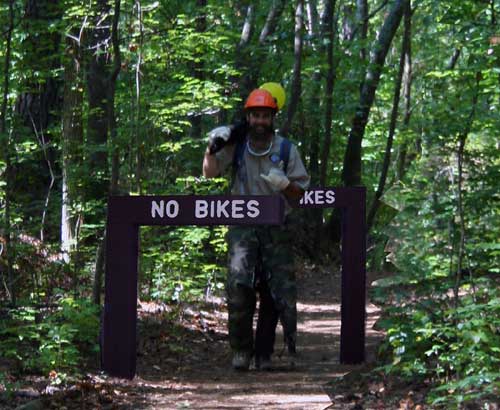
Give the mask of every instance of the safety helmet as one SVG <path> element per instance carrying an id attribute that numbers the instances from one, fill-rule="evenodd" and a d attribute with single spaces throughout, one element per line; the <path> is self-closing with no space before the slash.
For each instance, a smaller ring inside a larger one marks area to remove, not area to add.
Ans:
<path id="1" fill-rule="evenodd" d="M 278 108 L 277 101 L 269 91 L 262 89 L 254 89 L 249 95 L 245 103 L 244 109 L 259 108 L 270 108 L 277 112 Z"/>
<path id="2" fill-rule="evenodd" d="M 279 83 L 273 82 L 268 82 L 263 84 L 258 88 L 263 89 L 269 91 L 275 99 L 278 107 L 278 111 L 282 109 L 285 103 L 286 99 L 286 94 L 284 89 Z"/>

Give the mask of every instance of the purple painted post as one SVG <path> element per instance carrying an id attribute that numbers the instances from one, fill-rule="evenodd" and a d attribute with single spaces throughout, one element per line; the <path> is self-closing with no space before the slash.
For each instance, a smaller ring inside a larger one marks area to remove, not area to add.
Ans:
<path id="1" fill-rule="evenodd" d="M 319 188 L 309 190 L 301 200 L 300 207 L 317 208 L 323 208 L 334 207 L 342 209 L 342 252 L 341 321 L 340 361 L 344 364 L 358 364 L 363 362 L 365 358 L 365 311 L 366 297 L 365 293 L 366 271 L 366 221 L 365 217 L 366 187 L 346 187 L 344 188 Z"/>
<path id="2" fill-rule="evenodd" d="M 111 375 L 130 379 L 134 378 L 136 366 L 136 335 L 137 313 L 137 273 L 138 251 L 138 225 L 127 223 L 110 223 L 108 218 L 106 237 L 106 260 L 105 297 L 101 353 L 103 369 Z M 108 206 L 108 212 L 115 212 L 113 206 Z"/>

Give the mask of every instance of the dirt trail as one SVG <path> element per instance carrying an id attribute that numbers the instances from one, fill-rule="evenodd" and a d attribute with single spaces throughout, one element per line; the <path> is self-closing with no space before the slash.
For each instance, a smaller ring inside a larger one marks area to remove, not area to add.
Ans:
<path id="1" fill-rule="evenodd" d="M 281 360 L 279 355 L 283 349 L 281 326 L 279 332 L 273 361 L 276 370 L 264 373 L 251 368 L 249 372 L 235 372 L 230 368 L 231 355 L 228 347 L 226 326 L 227 314 L 223 300 L 217 299 L 203 306 L 184 306 L 177 312 L 172 311 L 172 307 L 153 303 L 140 303 L 139 316 L 137 375 L 132 381 L 109 377 L 98 370 L 97 363 L 81 371 L 87 376 L 63 387 L 50 385 L 45 377 L 26 377 L 14 400 L 0 399 L 0 409 L 26 409 L 91 410 L 222 409 L 312 410 L 364 408 L 356 404 L 356 394 L 365 392 L 366 388 L 356 386 L 357 379 L 336 380 L 335 389 L 325 388 L 327 383 L 356 367 L 339 365 L 340 315 L 340 272 L 312 266 L 305 266 L 298 276 L 299 302 L 298 350 L 299 360 L 294 370 L 290 370 L 284 356 Z M 379 313 L 375 306 L 368 304 L 366 334 L 368 360 L 372 359 L 375 345 L 382 335 L 371 329 Z M 374 408 L 387 409 L 383 403 Z M 334 405 L 327 392 L 335 399 Z M 24 404 L 29 407 L 17 407 Z"/>
<path id="2" fill-rule="evenodd" d="M 143 339 L 139 354 L 137 376 L 132 382 L 107 378 L 106 383 L 112 386 L 116 395 L 113 408 L 156 409 L 214 409 L 321 410 L 335 407 L 323 388 L 324 384 L 350 371 L 353 367 L 339 364 L 340 316 L 340 273 L 321 271 L 311 268 L 302 273 L 298 280 L 299 290 L 299 305 L 298 350 L 301 357 L 295 370 L 289 370 L 284 361 L 277 357 L 282 349 L 282 335 L 278 335 L 274 362 L 276 370 L 269 372 L 262 372 L 252 369 L 247 372 L 235 372 L 230 367 L 230 355 L 226 340 L 225 322 L 226 312 L 211 311 L 191 312 L 193 316 L 185 318 L 186 323 L 192 323 L 192 332 L 180 336 L 182 354 L 174 360 L 162 351 L 162 346 L 157 343 L 158 336 L 168 339 L 166 335 L 149 331 L 143 332 Z M 370 304 L 367 308 L 367 355 L 369 360 L 373 353 L 373 347 L 382 336 L 371 329 L 379 311 Z M 205 331 L 203 337 L 199 337 L 200 322 Z"/>

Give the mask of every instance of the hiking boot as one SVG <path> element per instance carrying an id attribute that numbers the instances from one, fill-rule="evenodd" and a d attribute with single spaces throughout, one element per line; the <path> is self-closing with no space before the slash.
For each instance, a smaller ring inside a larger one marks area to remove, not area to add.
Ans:
<path id="1" fill-rule="evenodd" d="M 272 362 L 270 356 L 259 356 L 261 357 L 256 357 L 255 361 L 255 365 L 256 369 L 263 371 L 268 371 L 272 370 Z"/>
<path id="2" fill-rule="evenodd" d="M 249 353 L 245 352 L 234 352 L 232 360 L 232 365 L 233 369 L 241 371 L 245 371 L 249 369 L 251 359 L 251 355 Z"/>
<path id="3" fill-rule="evenodd" d="M 287 345 L 287 352 L 288 350 L 287 360 L 289 369 L 292 370 L 296 368 L 298 360 L 297 356 L 296 345 L 295 340 L 290 340 Z"/>
<path id="4" fill-rule="evenodd" d="M 286 358 L 287 362 L 287 366 L 289 370 L 295 370 L 298 365 L 298 359 L 297 354 L 296 352 L 292 353 L 289 352 L 287 357 Z"/>

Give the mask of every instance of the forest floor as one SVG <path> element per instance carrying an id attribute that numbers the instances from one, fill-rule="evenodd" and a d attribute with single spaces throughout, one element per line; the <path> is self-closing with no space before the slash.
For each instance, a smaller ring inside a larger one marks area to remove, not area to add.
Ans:
<path id="1" fill-rule="evenodd" d="M 227 313 L 223 299 L 214 298 L 201 305 L 185 305 L 175 311 L 169 306 L 153 303 L 140 303 L 139 320 L 137 375 L 133 380 L 124 380 L 107 376 L 98 370 L 96 363 L 83 370 L 84 377 L 63 387 L 48 384 L 47 378 L 28 378 L 18 381 L 19 387 L 12 400 L 0 400 L 0 408 L 11 409 L 22 408 L 27 410 L 50 409 L 206 409 L 324 410 L 329 409 L 424 409 L 425 391 L 416 386 L 396 383 L 367 375 L 372 368 L 377 346 L 384 334 L 371 329 L 381 313 L 371 302 L 367 306 L 366 345 L 367 364 L 356 366 L 340 365 L 339 360 L 340 320 L 340 271 L 305 265 L 298 278 L 299 291 L 298 362 L 294 369 L 289 368 L 285 355 L 279 357 L 283 349 L 281 332 L 277 337 L 273 371 L 263 372 L 252 368 L 247 372 L 237 372 L 231 369 L 226 327 Z"/>

